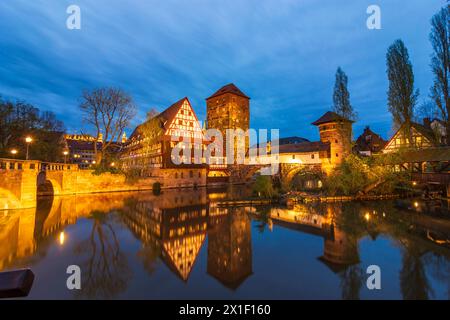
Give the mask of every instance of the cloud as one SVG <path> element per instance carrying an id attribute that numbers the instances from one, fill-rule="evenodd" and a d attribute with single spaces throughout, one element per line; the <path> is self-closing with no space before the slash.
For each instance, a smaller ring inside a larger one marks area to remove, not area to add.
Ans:
<path id="1" fill-rule="evenodd" d="M 404 39 L 410 53 L 416 75 L 416 83 L 425 99 L 432 81 L 429 65 L 430 46 L 428 42 L 429 19 L 446 1 L 409 1 L 407 6 L 400 0 L 378 1 L 382 11 L 382 30 L 369 31 L 365 26 L 366 10 L 371 1 L 293 1 L 219 0 L 161 1 L 138 1 L 81 0 L 74 2 L 81 7 L 82 30 L 68 30 L 65 26 L 66 8 L 75 1 L 16 0 L 0 2 L 0 94 L 9 98 L 26 100 L 44 109 L 53 110 L 74 132 L 84 127 L 79 123 L 78 99 L 83 89 L 112 85 L 121 87 L 134 96 L 140 112 L 135 124 L 140 122 L 148 109 L 156 106 L 160 111 L 182 97 L 188 95 L 200 119 L 205 119 L 205 98 L 225 83 L 233 82 L 251 97 L 252 126 L 256 128 L 280 128 L 282 135 L 300 135 L 312 139 L 317 138 L 317 131 L 309 124 L 330 108 L 335 69 L 340 65 L 348 75 L 352 102 L 360 116 L 355 128 L 360 131 L 366 124 L 373 124 L 385 137 L 390 130 L 390 119 L 387 113 L 386 98 L 385 52 L 390 43 L 399 38 Z"/>

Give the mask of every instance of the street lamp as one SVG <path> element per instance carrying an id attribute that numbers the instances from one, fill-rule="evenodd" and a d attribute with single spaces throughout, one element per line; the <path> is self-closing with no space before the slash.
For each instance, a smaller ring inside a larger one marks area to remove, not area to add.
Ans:
<path id="1" fill-rule="evenodd" d="M 33 138 L 29 136 L 28 135 L 25 139 L 26 145 L 26 160 L 30 159 L 29 158 L 29 145 L 33 142 Z"/>
<path id="2" fill-rule="evenodd" d="M 9 152 L 13 155 L 13 158 L 15 158 L 18 152 L 17 149 L 13 149 Z"/>
<path id="3" fill-rule="evenodd" d="M 67 161 L 67 155 L 70 153 L 66 150 L 63 151 L 64 158 L 64 162 L 66 165 Z"/>

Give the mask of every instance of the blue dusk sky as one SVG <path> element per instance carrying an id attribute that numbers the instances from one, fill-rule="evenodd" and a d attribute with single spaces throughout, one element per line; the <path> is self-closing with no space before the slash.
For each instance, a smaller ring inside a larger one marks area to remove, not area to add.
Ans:
<path id="1" fill-rule="evenodd" d="M 318 138 L 317 130 L 309 124 L 331 108 L 334 79 L 337 67 L 341 66 L 348 76 L 351 101 L 360 118 L 353 128 L 358 136 L 367 124 L 385 138 L 391 134 L 391 117 L 388 112 L 386 94 L 388 83 L 386 75 L 385 56 L 388 46 L 399 38 L 403 39 L 409 51 L 415 74 L 416 85 L 420 92 L 420 102 L 427 101 L 433 78 L 429 67 L 431 50 L 429 41 L 430 19 L 445 4 L 445 0 L 228 0 L 157 0 L 70 0 L 1 0 L 0 6 L 0 94 L 7 99 L 24 100 L 44 110 L 52 110 L 64 122 L 69 132 L 89 131 L 82 122 L 78 106 L 82 90 L 105 86 L 119 86 L 133 96 L 139 111 L 132 127 L 142 121 L 147 110 L 154 108 L 161 111 L 184 96 L 188 96 L 200 120 L 204 120 L 206 112 L 205 98 L 225 84 L 233 82 L 251 98 L 251 128 L 279 128 L 281 136 L 299 135 L 314 140 Z M 81 30 L 70 30 L 66 27 L 67 7 L 73 3 L 81 8 Z M 373 4 L 380 6 L 382 30 L 370 30 L 366 27 L 367 7 Z"/>

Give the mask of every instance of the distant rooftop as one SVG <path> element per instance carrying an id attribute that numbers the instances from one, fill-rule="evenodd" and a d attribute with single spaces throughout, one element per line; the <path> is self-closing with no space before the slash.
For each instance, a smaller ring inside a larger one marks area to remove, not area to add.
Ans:
<path id="1" fill-rule="evenodd" d="M 218 90 L 216 92 L 206 99 L 207 100 L 224 94 L 229 93 L 244 97 L 248 99 L 251 99 L 246 95 L 236 86 L 232 83 L 231 83 L 224 86 Z"/>
<path id="2" fill-rule="evenodd" d="M 279 138 L 279 145 L 294 144 L 302 143 L 305 142 L 309 142 L 309 140 L 305 138 L 296 136 L 293 136 L 289 137 Z"/>

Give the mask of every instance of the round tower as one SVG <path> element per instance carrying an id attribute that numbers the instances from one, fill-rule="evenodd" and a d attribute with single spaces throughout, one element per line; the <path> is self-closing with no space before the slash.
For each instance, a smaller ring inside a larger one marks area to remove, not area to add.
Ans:
<path id="1" fill-rule="evenodd" d="M 350 155 L 352 150 L 351 146 L 352 136 L 352 121 L 341 116 L 334 112 L 328 111 L 324 115 L 314 122 L 312 124 L 319 128 L 320 137 L 320 141 L 329 145 L 329 153 L 327 159 L 324 159 L 323 164 L 323 168 L 326 173 L 328 173 L 343 161 L 346 157 Z"/>

